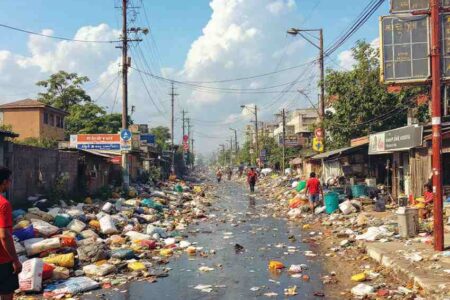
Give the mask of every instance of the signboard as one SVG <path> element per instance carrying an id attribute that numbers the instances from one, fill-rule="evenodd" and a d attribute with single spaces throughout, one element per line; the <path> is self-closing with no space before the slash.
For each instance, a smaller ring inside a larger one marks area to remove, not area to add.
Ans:
<path id="1" fill-rule="evenodd" d="M 120 136 L 122 140 L 126 141 L 131 140 L 132 136 L 132 133 L 127 129 L 122 129 L 120 133 Z"/>
<path id="2" fill-rule="evenodd" d="M 321 139 L 319 138 L 323 138 L 324 134 L 323 133 L 323 129 L 321 128 L 317 128 L 314 130 L 315 136 L 315 137 Z"/>
<path id="3" fill-rule="evenodd" d="M 323 152 L 324 150 L 324 145 L 322 139 L 314 138 L 313 137 L 312 147 L 314 151 L 319 152 Z"/>
<path id="4" fill-rule="evenodd" d="M 428 80 L 430 76 L 429 41 L 429 20 L 428 16 L 422 16 L 406 17 L 386 16 L 381 18 L 380 23 L 381 49 L 380 48 L 381 62 L 381 80 L 386 83 L 422 83 Z"/>
<path id="5" fill-rule="evenodd" d="M 446 79 L 450 79 L 450 14 L 446 13 L 441 16 L 442 20 L 442 40 L 443 38 L 442 47 L 442 62 L 443 66 L 442 71 L 442 76 Z M 450 0 L 446 0 L 449 2 L 449 6 L 450 4 Z"/>
<path id="6" fill-rule="evenodd" d="M 133 134 L 131 139 L 132 149 L 133 150 L 140 150 L 140 144 L 141 146 L 140 139 L 140 135 L 138 134 Z"/>
<path id="7" fill-rule="evenodd" d="M 286 141 L 285 143 L 287 147 L 294 147 L 299 146 L 299 139 L 297 135 L 289 135 L 287 136 L 286 137 Z M 281 134 L 279 137 L 279 145 L 283 145 L 283 137 Z"/>
<path id="8" fill-rule="evenodd" d="M 442 4 L 443 8 L 450 8 L 450 0 L 442 0 Z"/>
<path id="9" fill-rule="evenodd" d="M 141 143 L 149 145 L 155 145 L 155 136 L 151 134 L 142 134 L 141 133 L 140 138 Z"/>
<path id="10" fill-rule="evenodd" d="M 119 134 L 81 134 L 77 135 L 70 135 L 70 147 L 83 150 L 120 150 L 121 148 L 120 138 Z"/>
<path id="11" fill-rule="evenodd" d="M 369 143 L 369 154 L 379 154 L 391 152 L 396 151 L 401 151 L 408 150 L 415 147 L 422 145 L 423 137 L 423 126 L 407 126 L 400 128 L 371 135 L 370 134 Z"/>
<path id="12" fill-rule="evenodd" d="M 404 13 L 421 10 L 428 10 L 429 8 L 429 0 L 391 0 L 391 13 Z M 445 1 L 450 1 L 448 0 L 442 0 Z"/>
<path id="13" fill-rule="evenodd" d="M 189 150 L 189 137 L 188 135 L 184 135 L 183 138 L 183 148 L 185 152 L 188 152 Z"/>

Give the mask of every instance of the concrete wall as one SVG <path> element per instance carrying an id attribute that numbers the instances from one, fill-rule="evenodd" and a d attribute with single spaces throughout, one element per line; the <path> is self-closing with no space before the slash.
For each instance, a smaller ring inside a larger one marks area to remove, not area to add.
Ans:
<path id="1" fill-rule="evenodd" d="M 58 140 L 59 141 L 63 141 L 65 138 L 65 132 L 64 128 L 57 127 L 56 124 L 56 118 L 57 116 L 64 119 L 64 115 L 47 109 L 42 109 L 40 113 L 40 137 L 41 137 Z M 44 113 L 47 113 L 49 115 L 49 123 L 52 115 L 54 119 L 54 125 L 52 126 L 50 124 L 45 124 L 44 121 Z"/>
<path id="2" fill-rule="evenodd" d="M 57 178 L 63 175 L 68 179 L 64 189 L 69 194 L 76 193 L 78 172 L 78 164 L 79 152 L 62 152 L 57 150 L 40 148 L 10 143 L 5 144 L 5 165 L 13 171 L 12 185 L 8 196 L 14 205 L 26 200 L 28 196 L 31 196 L 39 193 L 44 194 L 54 188 Z"/>

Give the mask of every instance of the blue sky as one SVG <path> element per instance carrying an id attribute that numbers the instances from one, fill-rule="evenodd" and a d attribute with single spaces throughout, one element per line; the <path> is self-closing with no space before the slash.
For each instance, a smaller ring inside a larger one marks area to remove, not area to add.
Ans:
<path id="1" fill-rule="evenodd" d="M 119 0 L 68 0 L 64 1 L 56 0 L 32 0 L 8 1 L 2 0 L 0 4 L 0 15 L 1 23 L 34 31 L 39 31 L 43 29 L 53 29 L 56 35 L 71 37 L 81 27 L 87 25 L 97 25 L 101 23 L 106 23 L 115 28 L 120 28 L 120 9 L 113 8 L 119 4 Z M 201 33 L 211 14 L 208 0 L 143 0 L 150 20 L 154 37 L 161 52 L 165 54 L 161 56 L 165 67 L 180 68 L 183 64 L 191 44 Z M 295 0 L 299 8 L 298 23 L 291 26 L 318 27 L 323 27 L 325 32 L 325 46 L 340 34 L 361 11 L 368 1 L 362 0 Z M 26 46 L 27 38 L 26 34 L 12 32 L 5 29 L 0 29 L 0 42 L 1 48 L 24 54 L 27 50 Z M 358 39 L 373 40 L 378 34 L 378 15 L 388 14 L 388 0 L 375 16 L 348 42 L 341 48 L 350 47 Z M 137 6 L 142 7 L 139 0 L 135 0 Z"/>
<path id="2" fill-rule="evenodd" d="M 285 35 L 289 27 L 314 28 L 324 28 L 325 47 L 344 31 L 367 4 L 369 0 L 144 0 L 132 0 L 133 5 L 140 7 L 134 26 L 147 26 L 144 9 L 149 17 L 151 36 L 142 37 L 146 40 L 130 52 L 133 66 L 141 70 L 159 74 L 182 81 L 208 81 L 242 77 L 284 69 L 310 61 L 317 57 L 317 50 L 299 38 Z M 91 82 L 86 87 L 93 98 L 110 111 L 120 112 L 120 86 L 118 77 L 120 50 L 109 44 L 86 44 L 62 42 L 0 28 L 0 104 L 26 97 L 36 97 L 38 90 L 34 83 L 61 69 L 89 76 Z M 277 94 L 282 88 L 272 89 L 273 94 L 205 92 L 205 88 L 197 89 L 184 85 L 177 85 L 177 128 L 181 127 L 179 117 L 181 109 L 188 109 L 200 147 L 205 152 L 213 150 L 222 137 L 228 138 L 230 126 L 241 129 L 249 122 L 249 116 L 239 110 L 240 104 L 259 104 L 261 121 L 269 122 L 273 120 L 273 114 L 282 108 L 291 109 L 310 106 L 309 102 L 297 93 L 297 89 L 307 90 L 312 99 L 317 99 L 317 66 L 308 66 L 268 77 L 220 84 L 203 84 L 210 89 L 246 89 L 261 88 L 289 82 L 299 78 L 292 89 L 278 98 Z M 90 39 L 116 39 L 121 26 L 119 0 L 32 0 L 10 1 L 2 0 L 0 4 L 0 23 L 33 31 L 51 30 L 48 34 L 73 38 Z M 168 83 L 148 77 L 140 78 L 138 71 L 130 70 L 130 105 L 136 105 L 135 122 L 147 123 L 151 126 L 168 125 L 169 114 Z M 351 67 L 348 51 L 358 39 L 365 39 L 370 42 L 378 37 L 378 16 L 389 14 L 386 2 L 362 28 L 327 61 L 327 67 L 337 68 L 341 65 Z M 180 132 L 176 132 L 176 139 L 181 140 Z M 144 58 L 138 53 L 142 50 Z"/>

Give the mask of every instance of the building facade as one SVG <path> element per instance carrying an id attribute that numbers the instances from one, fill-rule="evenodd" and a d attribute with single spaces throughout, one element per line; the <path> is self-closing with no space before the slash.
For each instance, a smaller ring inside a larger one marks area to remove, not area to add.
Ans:
<path id="1" fill-rule="evenodd" d="M 65 117 L 69 114 L 66 112 L 55 108 L 33 99 L 26 99 L 1 105 L 0 106 L 0 124 L 12 128 L 10 129 L 19 135 L 18 140 L 25 140 L 29 138 L 45 139 L 64 140 L 65 138 Z"/>

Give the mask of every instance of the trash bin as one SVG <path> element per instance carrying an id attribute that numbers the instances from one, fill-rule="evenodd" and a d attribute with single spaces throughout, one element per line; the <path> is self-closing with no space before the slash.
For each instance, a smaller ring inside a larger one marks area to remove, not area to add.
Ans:
<path id="1" fill-rule="evenodd" d="M 418 233 L 419 225 L 418 210 L 417 208 L 401 207 L 396 212 L 398 219 L 398 223 L 399 233 L 401 237 L 406 238 L 415 237 Z"/>

